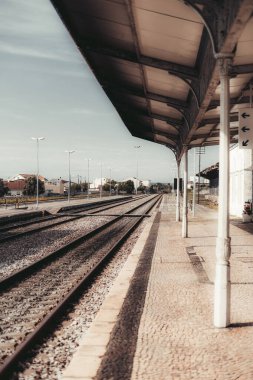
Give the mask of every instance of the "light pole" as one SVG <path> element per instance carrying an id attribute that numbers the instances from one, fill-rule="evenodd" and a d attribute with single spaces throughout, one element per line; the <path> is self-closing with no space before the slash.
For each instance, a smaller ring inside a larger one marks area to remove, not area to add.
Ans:
<path id="1" fill-rule="evenodd" d="M 136 161 L 137 159 L 136 168 L 136 194 L 137 196 L 137 191 L 138 185 L 137 187 L 138 175 L 138 150 L 136 150 Z M 137 149 L 141 148 L 141 146 L 134 146 L 135 149 Z"/>
<path id="2" fill-rule="evenodd" d="M 100 172 L 101 176 L 100 191 L 100 198 L 102 198 L 102 162 L 100 162 Z"/>
<path id="3" fill-rule="evenodd" d="M 36 194 L 36 209 L 38 209 L 39 199 L 39 142 L 40 140 L 44 140 L 46 138 L 44 137 L 31 137 L 33 138 L 31 139 L 36 141 L 37 149 L 37 177 Z"/>
<path id="4" fill-rule="evenodd" d="M 70 155 L 75 152 L 75 150 L 71 150 L 71 151 L 66 150 L 65 152 L 68 153 L 68 160 L 69 176 L 69 180 L 68 195 L 68 202 L 70 202 L 70 198 L 71 184 L 71 180 L 70 165 Z"/>
<path id="5" fill-rule="evenodd" d="M 109 170 L 110 175 L 109 180 L 110 178 L 109 187 L 109 194 L 111 197 L 111 167 L 108 168 Z"/>
<path id="6" fill-rule="evenodd" d="M 91 159 L 92 158 L 87 158 L 87 198 L 89 198 L 89 163 Z"/>

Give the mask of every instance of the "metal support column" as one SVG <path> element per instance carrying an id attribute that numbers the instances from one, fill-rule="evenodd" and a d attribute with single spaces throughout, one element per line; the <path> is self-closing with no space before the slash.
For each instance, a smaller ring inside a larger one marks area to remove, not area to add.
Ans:
<path id="1" fill-rule="evenodd" d="M 230 257 L 231 251 L 229 231 L 229 146 L 230 142 L 229 119 L 229 101 L 230 97 L 229 86 L 229 68 L 230 67 L 232 55 L 219 54 L 215 57 L 218 59 L 220 75 L 220 85 L 221 89 L 220 98 L 220 134 L 219 157 L 219 197 L 218 220 L 218 229 L 216 245 L 216 273 L 215 282 L 214 305 L 214 326 L 220 328 L 227 327 L 230 323 L 230 293 L 231 289 L 230 274 Z"/>
<path id="2" fill-rule="evenodd" d="M 181 162 L 177 161 L 177 183 L 176 204 L 176 222 L 179 222 L 180 220 L 180 163 Z"/>
<path id="3" fill-rule="evenodd" d="M 188 173 L 188 149 L 186 148 L 184 155 L 184 184 L 183 191 L 183 211 L 182 230 L 182 237 L 184 238 L 188 237 L 188 200 L 187 193 Z"/>
<path id="4" fill-rule="evenodd" d="M 201 163 L 200 165 L 201 161 L 201 154 L 199 149 L 199 167 L 198 174 L 199 172 L 198 177 L 198 199 L 197 203 L 200 204 L 200 173 Z"/>
<path id="5" fill-rule="evenodd" d="M 193 179 L 194 177 L 193 184 L 193 191 L 192 208 L 192 215 L 195 216 L 196 202 L 196 183 L 195 179 L 196 167 L 196 149 L 195 147 L 193 151 L 194 159 L 194 175 Z"/>

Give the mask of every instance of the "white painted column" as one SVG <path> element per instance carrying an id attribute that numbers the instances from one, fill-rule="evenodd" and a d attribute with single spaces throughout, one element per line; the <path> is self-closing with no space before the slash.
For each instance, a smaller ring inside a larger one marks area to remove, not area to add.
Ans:
<path id="1" fill-rule="evenodd" d="M 176 207 L 176 222 L 179 222 L 180 220 L 180 163 L 181 162 L 177 161 L 177 184 Z"/>
<path id="2" fill-rule="evenodd" d="M 188 237 L 188 200 L 187 193 L 188 173 L 188 149 L 186 148 L 184 155 L 184 186 L 183 191 L 184 189 L 183 196 L 183 211 L 182 230 L 182 237 L 184 238 Z"/>
<path id="3" fill-rule="evenodd" d="M 229 231 L 229 146 L 230 142 L 229 119 L 229 100 L 230 96 L 229 87 L 229 66 L 231 62 L 231 55 L 218 54 L 216 57 L 218 59 L 220 75 L 220 84 L 221 88 L 220 99 L 220 134 L 219 157 L 219 197 L 218 220 L 218 229 L 216 245 L 216 272 L 215 283 L 214 306 L 214 326 L 220 328 L 227 327 L 230 323 L 231 282 L 230 281 L 230 259 L 231 249 Z"/>
<path id="4" fill-rule="evenodd" d="M 195 147 L 193 151 L 194 157 L 194 174 L 193 189 L 193 193 L 192 208 L 192 212 L 193 216 L 195 216 L 196 202 L 196 184 L 195 180 L 196 166 L 196 149 Z"/>

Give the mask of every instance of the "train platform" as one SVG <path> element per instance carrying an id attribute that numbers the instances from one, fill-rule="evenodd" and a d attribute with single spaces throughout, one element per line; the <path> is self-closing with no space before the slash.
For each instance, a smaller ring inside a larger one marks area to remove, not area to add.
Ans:
<path id="1" fill-rule="evenodd" d="M 152 217 L 148 219 L 144 229 L 90 328 L 83 336 L 78 349 L 62 376 L 62 380 L 80 379 L 85 380 L 237 380 L 251 380 L 253 376 L 253 279 L 253 223 L 244 224 L 238 219 L 231 223 L 232 250 L 231 261 L 231 325 L 224 329 L 213 328 L 213 308 L 215 247 L 217 227 L 217 212 L 199 205 L 194 219 L 189 212 L 189 238 L 181 238 L 181 223 L 175 222 L 175 196 L 164 196 L 163 201 Z"/>
<path id="2" fill-rule="evenodd" d="M 52 201 L 44 202 L 40 202 L 37 209 L 35 203 L 27 203 L 26 206 L 20 206 L 19 208 L 15 208 L 15 206 L 5 208 L 4 204 L 0 208 L 0 218 L 7 216 L 16 215 L 22 215 L 22 214 L 47 212 L 51 214 L 55 214 L 63 208 L 67 207 L 71 208 L 75 206 L 102 201 L 105 201 L 119 199 L 124 199 L 126 196 L 116 195 L 108 196 L 100 198 L 91 198 L 71 199 L 71 201 L 65 200 Z"/>

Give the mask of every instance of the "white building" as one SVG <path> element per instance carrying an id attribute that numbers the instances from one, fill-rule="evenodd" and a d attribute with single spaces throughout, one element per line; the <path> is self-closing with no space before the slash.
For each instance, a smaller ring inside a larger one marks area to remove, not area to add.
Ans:
<path id="1" fill-rule="evenodd" d="M 148 187 L 152 186 L 151 185 L 151 180 L 143 180 L 141 181 L 143 186 Z"/>
<path id="2" fill-rule="evenodd" d="M 65 190 L 66 193 L 66 182 L 68 186 L 68 182 L 61 179 L 57 180 L 53 180 L 47 181 L 44 183 L 45 189 L 45 194 L 49 195 L 52 194 L 50 193 L 63 195 Z"/>
<path id="3" fill-rule="evenodd" d="M 230 214 L 237 216 L 242 216 L 244 204 L 248 200 L 252 202 L 252 149 L 239 149 L 237 145 L 230 150 Z"/>
<path id="4" fill-rule="evenodd" d="M 152 186 L 151 185 L 151 180 L 141 180 L 135 177 L 132 177 L 125 179 L 121 182 L 125 182 L 131 180 L 134 184 L 135 189 L 137 186 L 137 188 L 141 186 L 142 185 L 148 187 Z"/>
<path id="5" fill-rule="evenodd" d="M 108 181 L 108 179 L 104 177 L 102 178 L 96 178 L 93 183 L 90 183 L 90 189 L 99 189 L 101 185 L 101 182 L 103 187 Z"/>
<path id="6" fill-rule="evenodd" d="M 230 199 L 229 204 L 230 210 L 230 215 L 235 216 L 242 217 L 245 202 L 252 202 L 252 193 L 253 189 L 252 184 L 252 171 L 253 167 L 252 162 L 252 149 L 239 149 L 238 144 L 230 149 Z M 217 195 L 213 194 L 211 195 L 218 198 L 218 191 Z"/>

